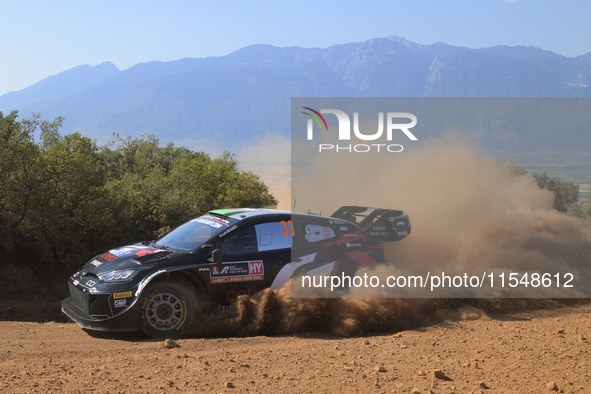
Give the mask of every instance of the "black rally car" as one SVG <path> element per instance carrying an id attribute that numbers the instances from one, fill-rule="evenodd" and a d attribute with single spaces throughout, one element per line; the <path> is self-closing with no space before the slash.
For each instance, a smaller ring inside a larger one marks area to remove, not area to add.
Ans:
<path id="1" fill-rule="evenodd" d="M 207 214 L 189 221 L 156 240 L 118 248 L 96 256 L 68 280 L 70 296 L 62 301 L 62 311 L 83 328 L 95 330 L 118 331 L 135 331 L 139 328 L 149 336 L 158 337 L 182 333 L 199 323 L 200 315 L 229 311 L 235 298 L 243 294 L 249 295 L 266 288 L 280 289 L 293 275 L 309 274 L 314 275 L 353 275 L 360 266 L 371 267 L 384 262 L 384 250 L 381 243 L 400 240 L 410 233 L 411 228 L 409 216 L 403 211 L 350 206 L 339 208 L 331 217 L 266 209 L 227 209 L 211 211 Z"/>

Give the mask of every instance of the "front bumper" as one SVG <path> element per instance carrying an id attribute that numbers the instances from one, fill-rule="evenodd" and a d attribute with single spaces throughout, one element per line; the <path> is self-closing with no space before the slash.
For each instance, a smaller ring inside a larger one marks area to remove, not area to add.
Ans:
<path id="1" fill-rule="evenodd" d="M 62 312 L 75 322 L 80 326 L 86 329 L 102 331 L 137 331 L 137 318 L 139 305 L 136 303 L 125 311 L 117 315 L 110 317 L 103 317 L 99 318 L 90 316 L 76 306 L 70 296 L 62 301 Z"/>

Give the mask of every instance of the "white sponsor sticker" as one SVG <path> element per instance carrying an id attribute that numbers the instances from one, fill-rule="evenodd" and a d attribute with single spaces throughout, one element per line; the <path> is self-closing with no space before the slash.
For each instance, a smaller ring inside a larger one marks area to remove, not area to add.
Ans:
<path id="1" fill-rule="evenodd" d="M 95 259 L 94 259 L 89 263 L 92 265 L 96 267 L 100 267 L 103 263 Z"/>
<path id="2" fill-rule="evenodd" d="M 114 300 L 114 307 L 118 308 L 123 307 L 125 307 L 127 304 L 127 299 L 122 299 L 118 300 Z"/>

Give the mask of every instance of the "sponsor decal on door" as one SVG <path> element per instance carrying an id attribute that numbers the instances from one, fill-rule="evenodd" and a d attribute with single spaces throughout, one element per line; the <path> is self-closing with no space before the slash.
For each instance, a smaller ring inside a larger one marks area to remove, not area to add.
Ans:
<path id="1" fill-rule="evenodd" d="M 264 265 L 262 260 L 255 261 L 233 262 L 225 263 L 218 269 L 212 269 L 210 272 L 210 283 L 228 283 L 252 281 L 264 280 Z"/>

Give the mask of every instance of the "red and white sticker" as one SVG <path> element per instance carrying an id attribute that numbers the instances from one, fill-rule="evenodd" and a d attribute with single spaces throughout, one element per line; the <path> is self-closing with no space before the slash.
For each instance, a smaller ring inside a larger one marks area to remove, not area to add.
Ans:
<path id="1" fill-rule="evenodd" d="M 231 262 L 212 267 L 210 271 L 210 283 L 229 283 L 264 280 L 264 265 L 262 260 L 257 261 Z"/>

